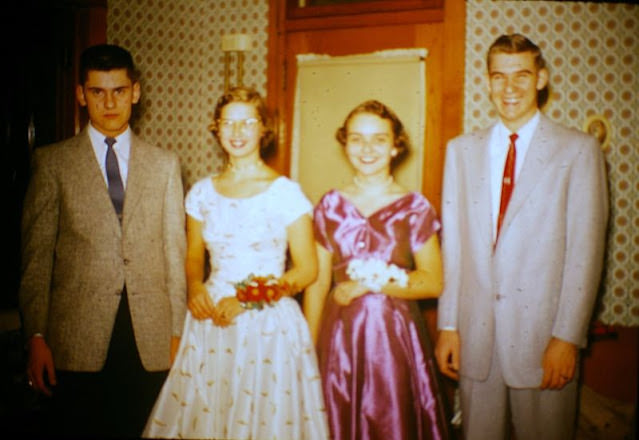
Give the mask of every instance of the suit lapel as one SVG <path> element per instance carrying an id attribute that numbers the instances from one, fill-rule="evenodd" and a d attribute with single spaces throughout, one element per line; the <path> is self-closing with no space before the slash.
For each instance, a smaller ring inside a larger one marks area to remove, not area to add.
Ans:
<path id="1" fill-rule="evenodd" d="M 88 126 L 78 135 L 74 139 L 74 143 L 71 147 L 73 151 L 68 159 L 74 163 L 76 185 L 85 189 L 87 193 L 94 195 L 94 202 L 92 210 L 97 217 L 104 219 L 112 217 L 112 223 L 117 227 L 115 228 L 116 234 L 120 234 L 120 230 L 116 214 L 109 194 L 108 189 L 95 155 L 88 132 Z"/>
<path id="2" fill-rule="evenodd" d="M 131 218 L 134 216 L 135 212 L 142 201 L 142 197 L 145 191 L 146 182 L 153 181 L 146 175 L 149 172 L 148 165 L 145 161 L 144 155 L 141 150 L 144 148 L 140 143 L 139 139 L 132 133 L 131 136 L 131 147 L 129 159 L 127 182 L 125 194 L 125 201 L 123 211 L 123 227 L 130 223 Z"/>
<path id="3" fill-rule="evenodd" d="M 546 116 L 540 114 L 540 121 L 534 133 L 522 167 L 520 177 L 517 179 L 504 221 L 503 229 L 507 228 L 510 222 L 521 208 L 531 192 L 540 180 L 540 176 L 549 170 L 547 165 L 556 151 L 557 146 L 552 123 Z"/>
<path id="4" fill-rule="evenodd" d="M 490 137 L 493 127 L 477 132 L 478 139 L 474 140 L 469 150 L 470 159 L 468 173 L 470 177 L 470 186 L 472 193 L 476 195 L 470 211 L 471 218 L 476 219 L 478 232 L 487 249 L 492 249 L 492 229 L 490 169 L 490 156 L 489 147 Z"/>
<path id="5" fill-rule="evenodd" d="M 86 127 L 76 138 L 72 148 L 74 150 L 71 155 L 72 160 L 76 162 L 75 171 L 77 179 L 91 191 L 97 194 L 104 193 L 108 196 L 108 191 L 102 175 L 87 131 Z"/>

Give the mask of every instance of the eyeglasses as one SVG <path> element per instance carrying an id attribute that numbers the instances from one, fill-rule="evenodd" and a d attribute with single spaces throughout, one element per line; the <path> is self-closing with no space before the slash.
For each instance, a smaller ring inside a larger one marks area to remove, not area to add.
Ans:
<path id="1" fill-rule="evenodd" d="M 250 118 L 246 119 L 218 119 L 218 130 L 228 133 L 233 131 L 236 126 L 240 131 L 246 133 L 254 130 L 259 126 L 260 120 L 256 118 Z"/>

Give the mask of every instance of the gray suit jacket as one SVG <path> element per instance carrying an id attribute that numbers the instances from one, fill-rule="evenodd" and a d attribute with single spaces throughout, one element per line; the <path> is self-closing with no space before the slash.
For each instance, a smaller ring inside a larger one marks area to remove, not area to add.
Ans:
<path id="1" fill-rule="evenodd" d="M 454 327 L 459 331 L 461 342 L 461 374 L 476 380 L 484 380 L 489 372 L 493 348 L 498 351 L 507 385 L 514 387 L 538 387 L 543 376 L 542 361 L 544 351 L 552 336 L 584 346 L 590 318 L 598 289 L 603 260 L 608 210 L 606 177 L 603 156 L 595 139 L 583 133 L 560 126 L 542 115 L 534 134 L 508 208 L 497 245 L 493 250 L 492 237 L 489 150 L 491 128 L 454 138 L 448 145 L 445 166 L 442 208 L 445 287 L 438 304 L 438 328 Z"/>
<path id="2" fill-rule="evenodd" d="M 104 364 L 121 293 L 126 284 L 136 341 L 143 365 L 149 371 L 168 369 L 171 336 L 181 334 L 185 312 L 186 285 L 184 268 L 185 242 L 183 191 L 179 161 L 173 153 L 149 145 L 132 134 L 123 217 L 121 226 L 115 212 L 85 128 L 79 135 L 54 145 L 36 149 L 33 159 L 33 172 L 25 199 L 22 226 L 22 278 L 19 295 L 26 338 L 38 332 L 43 334 L 52 351 L 56 368 L 74 371 L 99 371 Z"/>

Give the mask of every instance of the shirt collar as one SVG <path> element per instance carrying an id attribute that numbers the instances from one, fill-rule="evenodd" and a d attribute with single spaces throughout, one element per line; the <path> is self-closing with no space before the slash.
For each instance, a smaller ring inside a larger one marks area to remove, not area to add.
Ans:
<path id="1" fill-rule="evenodd" d="M 128 152 L 130 147 L 131 137 L 131 130 L 129 125 L 124 132 L 119 135 L 115 137 L 116 143 L 113 148 L 121 152 L 124 148 Z M 104 148 L 104 151 L 106 151 L 106 145 L 104 141 L 107 136 L 99 131 L 89 122 L 88 127 L 89 135 L 92 143 L 95 147 Z"/>
<path id="2" fill-rule="evenodd" d="M 526 149 L 530 142 L 540 119 L 540 113 L 538 109 L 533 116 L 516 132 L 518 136 L 516 143 L 518 148 L 521 146 Z M 507 128 L 500 119 L 497 124 L 497 135 L 499 139 L 505 141 L 500 143 L 507 149 L 508 139 L 512 132 Z"/>

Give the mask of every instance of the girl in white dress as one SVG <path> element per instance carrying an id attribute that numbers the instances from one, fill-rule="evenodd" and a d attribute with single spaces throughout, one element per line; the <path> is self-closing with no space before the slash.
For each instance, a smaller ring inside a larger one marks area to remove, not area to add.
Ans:
<path id="1" fill-rule="evenodd" d="M 188 311 L 182 338 L 176 359 L 147 423 L 143 436 L 156 438 L 273 439 L 327 439 L 328 431 L 315 351 L 306 322 L 296 300 L 291 297 L 313 281 L 318 271 L 310 216 L 312 207 L 296 183 L 278 174 L 261 160 L 260 149 L 272 140 L 265 106 L 259 94 L 247 88 L 234 88 L 221 97 L 215 110 L 212 130 L 228 157 L 228 166 L 221 174 L 201 180 L 194 185 L 186 197 Z M 236 297 L 236 285 L 251 275 L 273 277 L 284 296 L 276 302 L 261 309 L 250 309 L 250 303 L 242 302 Z M 205 250 L 209 252 L 210 274 L 205 281 Z M 290 259 L 287 266 L 287 249 Z"/>

